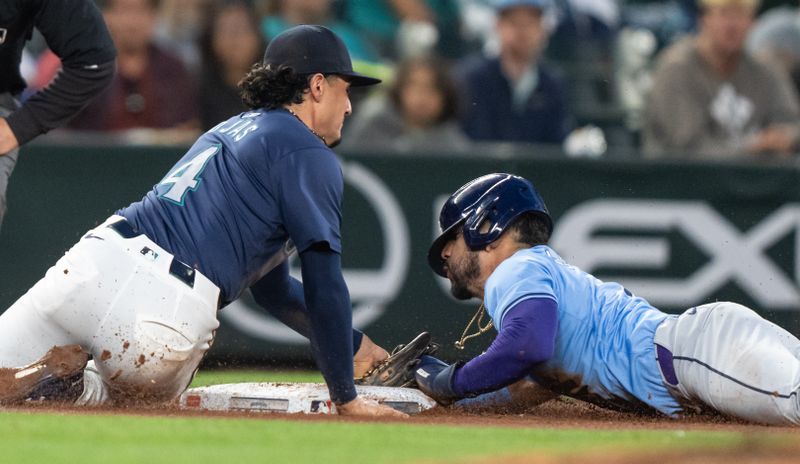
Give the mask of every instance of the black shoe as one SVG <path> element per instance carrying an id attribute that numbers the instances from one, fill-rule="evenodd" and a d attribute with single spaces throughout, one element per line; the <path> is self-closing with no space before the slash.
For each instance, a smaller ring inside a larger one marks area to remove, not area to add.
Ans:
<path id="1" fill-rule="evenodd" d="M 83 376 L 84 377 L 83 369 L 82 369 L 69 378 L 62 378 L 52 375 L 45 377 L 38 381 L 32 390 L 25 396 L 25 401 L 44 402 L 56 402 L 73 403 L 82 395 L 84 388 Z"/>
<path id="2" fill-rule="evenodd" d="M 18 368 L 10 368 L 0 369 L 0 404 L 12 404 L 21 402 L 25 400 L 41 400 L 68 401 L 73 397 L 77 399 L 83 389 L 83 371 L 88 361 L 88 355 L 79 345 L 55 346 L 47 352 L 41 359 L 29 365 Z"/>

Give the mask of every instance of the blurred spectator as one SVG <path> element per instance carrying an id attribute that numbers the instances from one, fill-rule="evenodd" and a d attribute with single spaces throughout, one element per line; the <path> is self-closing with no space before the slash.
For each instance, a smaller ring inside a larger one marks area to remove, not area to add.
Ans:
<path id="1" fill-rule="evenodd" d="M 580 125 L 598 125 L 604 133 L 610 135 L 613 144 L 631 146 L 632 140 L 630 132 L 624 128 L 624 113 L 615 90 L 615 46 L 618 42 L 621 22 L 620 0 L 555 0 L 556 10 L 547 48 L 543 52 L 545 62 L 556 63 L 561 71 L 566 92 L 567 105 L 575 122 Z"/>
<path id="2" fill-rule="evenodd" d="M 264 46 L 256 15 L 250 3 L 245 0 L 214 0 L 210 6 L 207 24 L 201 37 L 201 46 L 203 61 L 202 73 L 200 73 L 199 97 L 201 125 L 203 130 L 209 129 L 219 122 L 247 109 L 241 99 L 237 85 L 254 63 L 258 62 L 262 57 Z"/>
<path id="3" fill-rule="evenodd" d="M 495 28 L 496 21 L 494 8 L 484 0 L 459 0 L 460 28 L 460 34 L 462 39 L 466 42 L 465 46 L 469 47 L 464 51 L 468 54 L 474 51 L 483 49 L 484 52 L 493 53 L 497 52 Z"/>
<path id="4" fill-rule="evenodd" d="M 195 72 L 200 71 L 200 52 L 198 44 L 205 19 L 205 13 L 208 7 L 209 0 L 161 0 L 161 5 L 157 15 L 155 31 L 155 43 L 164 49 L 178 56 L 190 71 Z"/>
<path id="5" fill-rule="evenodd" d="M 635 29 L 644 29 L 650 31 L 656 40 L 657 50 L 661 49 L 687 34 L 694 32 L 696 27 L 697 7 L 698 0 L 623 0 L 621 11 L 621 21 L 624 27 Z"/>
<path id="6" fill-rule="evenodd" d="M 556 19 L 556 25 L 551 35 L 550 45 L 547 50 L 548 58 L 564 61 L 608 59 L 612 53 L 613 45 L 620 23 L 620 12 L 617 0 L 557 0 L 558 13 Z"/>
<path id="7" fill-rule="evenodd" d="M 464 63 L 457 75 L 464 81 L 464 110 L 461 127 L 472 140 L 524 142 L 560 144 L 569 132 L 571 122 L 567 108 L 563 83 L 539 59 L 546 40 L 546 32 L 543 23 L 543 14 L 550 5 L 549 0 L 494 0 L 498 15 L 496 27 L 500 45 L 499 57 L 471 59 Z"/>
<path id="8" fill-rule="evenodd" d="M 355 28 L 344 22 L 337 20 L 332 9 L 333 5 L 332 0 L 278 0 L 279 7 L 277 14 L 264 17 L 261 26 L 263 34 L 268 41 L 285 30 L 296 25 L 305 24 L 313 24 L 324 25 L 339 35 L 345 43 L 354 61 L 362 61 L 373 62 L 380 61 L 379 53 Z"/>
<path id="9" fill-rule="evenodd" d="M 621 27 L 617 34 L 614 47 L 613 70 L 613 95 L 622 113 L 622 125 L 628 140 L 627 146 L 638 150 L 641 145 L 646 99 L 652 86 L 652 75 L 654 58 L 662 49 L 695 30 L 695 22 L 697 15 L 696 0 L 622 0 L 620 10 L 620 19 Z M 619 146 L 618 140 L 614 144 Z"/>
<path id="10" fill-rule="evenodd" d="M 634 135 L 640 135 L 643 123 L 646 98 L 652 86 L 652 62 L 657 50 L 657 40 L 655 36 L 650 30 L 641 28 L 623 28 L 620 32 L 616 46 L 615 67 L 615 74 L 614 78 L 616 94 L 618 101 L 625 113 L 624 126 Z"/>
<path id="11" fill-rule="evenodd" d="M 796 149 L 800 119 L 797 95 L 786 76 L 781 70 L 753 58 L 743 47 L 758 5 L 758 0 L 701 0 L 697 35 L 683 40 L 666 49 L 659 58 L 654 75 L 654 83 L 647 102 L 643 136 L 645 154 L 650 157 L 687 156 L 702 158 L 734 158 L 769 153 L 785 156 Z"/>
<path id="12" fill-rule="evenodd" d="M 447 68 L 442 61 L 432 57 L 410 59 L 400 64 L 395 76 L 395 81 L 387 95 L 380 95 L 364 102 L 364 107 L 357 112 L 350 126 L 346 141 L 350 147 L 390 149 L 403 152 L 418 151 L 450 152 L 465 150 L 469 145 L 468 139 L 460 130 L 456 117 L 458 106 L 458 95 Z"/>
<path id="13" fill-rule="evenodd" d="M 153 142 L 184 142 L 195 138 L 199 126 L 194 83 L 180 59 L 156 46 L 153 41 L 158 0 L 104 0 L 100 2 L 107 25 L 118 51 L 118 65 L 117 72 L 110 88 L 91 103 L 70 125 L 72 129 L 110 131 L 140 128 L 169 130 L 166 132 L 150 132 Z"/>
<path id="14" fill-rule="evenodd" d="M 782 66 L 791 77 L 796 90 L 800 91 L 800 9 L 796 6 L 782 6 L 767 11 L 758 18 L 749 36 L 747 43 L 748 50 L 758 56 L 774 60 L 778 65 Z"/>
<path id="15" fill-rule="evenodd" d="M 451 58 L 460 56 L 464 46 L 460 32 L 460 14 L 457 0 L 343 0 L 344 18 L 373 43 L 378 45 L 381 54 L 390 59 L 401 59 L 407 57 L 427 55 L 431 53 Z"/>

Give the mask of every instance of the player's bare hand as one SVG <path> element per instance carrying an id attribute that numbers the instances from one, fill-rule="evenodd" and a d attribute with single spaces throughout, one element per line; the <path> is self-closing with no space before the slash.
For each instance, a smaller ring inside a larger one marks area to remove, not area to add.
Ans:
<path id="1" fill-rule="evenodd" d="M 18 141 L 16 137 L 10 128 L 5 118 L 0 118 L 0 156 L 4 155 L 8 153 L 18 147 Z"/>
<path id="2" fill-rule="evenodd" d="M 363 377 L 368 372 L 382 361 L 388 358 L 389 354 L 386 350 L 377 345 L 367 336 L 363 335 L 362 341 L 358 351 L 357 352 L 354 357 L 354 377 L 359 378 Z"/>
<path id="3" fill-rule="evenodd" d="M 369 417 L 383 417 L 408 418 L 408 415 L 387 406 L 380 404 L 374 400 L 357 397 L 355 399 L 342 405 L 337 405 L 336 408 L 339 415 Z"/>

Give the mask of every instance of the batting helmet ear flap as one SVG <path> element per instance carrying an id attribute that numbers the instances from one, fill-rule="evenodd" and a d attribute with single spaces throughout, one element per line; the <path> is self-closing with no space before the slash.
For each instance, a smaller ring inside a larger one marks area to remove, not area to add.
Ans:
<path id="1" fill-rule="evenodd" d="M 497 195 L 491 195 L 482 200 L 468 217 L 464 224 L 464 236 L 468 246 L 472 249 L 482 248 L 497 239 L 502 234 L 502 229 L 497 227 L 497 223 L 494 219 L 497 215 L 497 211 L 495 205 L 499 198 Z M 487 230 L 482 229 L 487 228 Z"/>

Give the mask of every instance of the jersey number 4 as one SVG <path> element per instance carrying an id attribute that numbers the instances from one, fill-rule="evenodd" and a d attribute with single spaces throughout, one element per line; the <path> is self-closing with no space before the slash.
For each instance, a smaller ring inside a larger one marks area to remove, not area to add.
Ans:
<path id="1" fill-rule="evenodd" d="M 161 181 L 157 186 L 168 186 L 168 189 L 158 195 L 160 197 L 179 205 L 183 205 L 185 196 L 188 191 L 193 191 L 197 189 L 201 181 L 200 175 L 205 168 L 208 162 L 220 149 L 220 145 L 215 145 L 201 152 L 189 161 L 181 165 Z"/>

